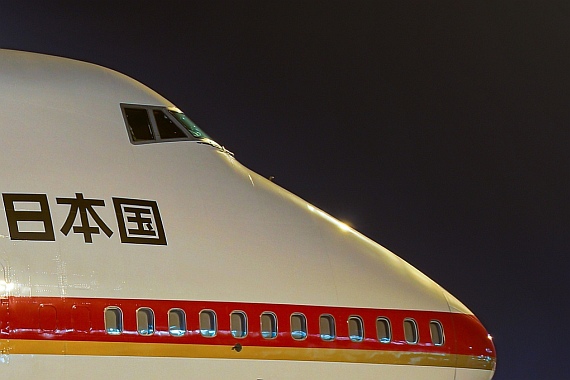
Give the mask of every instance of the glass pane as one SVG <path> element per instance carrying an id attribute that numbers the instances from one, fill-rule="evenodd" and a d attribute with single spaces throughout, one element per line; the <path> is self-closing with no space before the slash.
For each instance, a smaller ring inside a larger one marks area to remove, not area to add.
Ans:
<path id="1" fill-rule="evenodd" d="M 191 134 L 194 138 L 209 138 L 209 136 L 205 133 L 191 120 L 183 113 L 170 110 L 170 114 L 174 116 Z"/>
<path id="2" fill-rule="evenodd" d="M 185 314 L 183 310 L 179 309 L 171 309 L 168 316 L 169 324 L 169 331 L 171 335 L 176 336 L 180 336 L 184 335 L 186 328 Z"/>
<path id="3" fill-rule="evenodd" d="M 411 319 L 406 319 L 404 322 L 404 328 L 405 338 L 408 343 L 413 344 L 417 343 L 418 340 L 417 327 L 415 320 Z"/>
<path id="4" fill-rule="evenodd" d="M 306 319 L 304 315 L 300 314 L 292 314 L 291 317 L 291 335 L 294 339 L 299 340 L 306 338 L 307 334 Z"/>
<path id="5" fill-rule="evenodd" d="M 159 110 L 153 110 L 153 112 L 159 133 L 161 139 L 186 138 L 188 136 L 181 130 L 178 127 L 163 111 Z"/>
<path id="6" fill-rule="evenodd" d="M 382 343 L 389 343 L 391 339 L 391 334 L 390 323 L 388 319 L 386 318 L 378 318 L 376 323 L 377 331 L 377 336 L 378 340 Z"/>
<path id="7" fill-rule="evenodd" d="M 132 140 L 136 142 L 141 141 L 155 140 L 148 114 L 146 109 L 134 108 L 125 108 L 125 114 L 127 119 L 128 129 L 130 133 Z"/>
<path id="8" fill-rule="evenodd" d="M 263 338 L 267 339 L 271 339 L 277 337 L 277 323 L 276 316 L 272 313 L 266 312 L 261 315 L 261 334 Z"/>
<path id="9" fill-rule="evenodd" d="M 237 312 L 232 312 L 230 320 L 230 327 L 232 335 L 237 338 L 241 338 L 247 336 L 247 321 L 246 316 L 243 312 L 239 311 Z"/>
<path id="10" fill-rule="evenodd" d="M 361 318 L 357 316 L 351 316 L 353 317 L 349 317 L 348 323 L 349 329 L 349 336 L 350 340 L 357 342 L 358 342 L 362 341 L 364 336 L 363 331 L 363 324 Z"/>
<path id="11" fill-rule="evenodd" d="M 212 337 L 216 335 L 216 317 L 214 312 L 210 310 L 203 310 L 200 314 L 200 331 L 202 336 L 208 337 Z"/>
<path id="12" fill-rule="evenodd" d="M 141 308 L 137 310 L 137 329 L 139 334 L 144 335 L 152 335 L 154 332 L 154 313 L 151 309 L 147 308 Z"/>
<path id="13" fill-rule="evenodd" d="M 439 346 L 443 345 L 444 341 L 443 327 L 442 326 L 440 322 L 435 320 L 430 322 L 430 328 L 432 343 L 437 346 Z"/>
<path id="14" fill-rule="evenodd" d="M 330 315 L 321 315 L 320 318 L 320 334 L 322 339 L 325 340 L 334 340 L 335 336 L 335 329 L 334 318 Z"/>
<path id="15" fill-rule="evenodd" d="M 116 335 L 121 334 L 122 330 L 122 313 L 120 309 L 116 307 L 109 307 L 105 309 L 105 328 L 108 334 Z"/>

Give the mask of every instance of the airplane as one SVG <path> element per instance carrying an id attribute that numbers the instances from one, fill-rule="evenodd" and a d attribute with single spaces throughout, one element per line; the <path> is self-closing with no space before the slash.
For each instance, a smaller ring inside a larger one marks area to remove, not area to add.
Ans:
<path id="1" fill-rule="evenodd" d="M 492 338 L 474 314 L 451 294 L 401 258 L 330 215 L 240 164 L 231 152 L 213 140 L 172 103 L 144 85 L 120 73 L 91 63 L 28 52 L 0 49 L 0 192 L 2 196 L 0 219 L 0 375 L 13 378 L 106 378 L 287 379 L 358 379 L 489 380 L 495 375 L 496 353 Z"/>

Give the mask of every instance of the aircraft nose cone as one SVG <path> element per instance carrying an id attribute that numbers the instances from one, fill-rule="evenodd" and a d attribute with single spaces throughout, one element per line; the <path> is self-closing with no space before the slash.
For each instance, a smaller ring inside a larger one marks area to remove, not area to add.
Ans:
<path id="1" fill-rule="evenodd" d="M 488 379 L 492 379 L 496 364 L 496 352 L 492 337 L 477 318 L 471 314 L 458 314 L 454 314 L 454 321 L 457 339 L 457 366 L 458 370 L 463 368 L 470 369 L 478 369 L 490 371 Z"/>

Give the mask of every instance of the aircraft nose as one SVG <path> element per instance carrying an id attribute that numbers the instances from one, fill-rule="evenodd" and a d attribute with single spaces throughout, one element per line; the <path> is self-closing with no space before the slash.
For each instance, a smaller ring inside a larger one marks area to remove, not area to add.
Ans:
<path id="1" fill-rule="evenodd" d="M 484 377 L 490 380 L 494 375 L 496 363 L 496 352 L 493 340 L 491 336 L 477 318 L 471 314 L 466 314 L 458 313 L 454 315 L 454 321 L 457 339 L 457 352 L 457 375 L 475 369 L 488 371 L 488 376 Z M 456 379 L 470 378 L 458 376 Z"/>

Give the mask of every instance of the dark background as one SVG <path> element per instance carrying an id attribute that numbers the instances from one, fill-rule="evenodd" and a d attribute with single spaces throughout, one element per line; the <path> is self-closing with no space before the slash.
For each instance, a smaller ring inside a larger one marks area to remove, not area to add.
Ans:
<path id="1" fill-rule="evenodd" d="M 103 1 L 0 1 L 0 47 L 59 55 L 96 63 L 125 73 L 146 84 L 172 101 L 218 142 L 230 149 L 242 163 L 319 207 L 389 248 L 456 295 L 479 317 L 495 339 L 498 352 L 497 380 L 564 379 L 570 374 L 568 286 L 570 158 L 570 2 L 521 1 L 438 1 L 344 2 L 324 1 L 155 2 Z"/>

